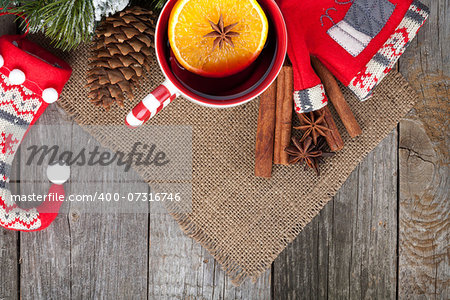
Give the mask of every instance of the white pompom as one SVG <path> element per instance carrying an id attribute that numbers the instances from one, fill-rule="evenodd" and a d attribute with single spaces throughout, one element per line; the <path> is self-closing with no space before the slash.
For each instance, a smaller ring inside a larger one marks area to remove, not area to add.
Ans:
<path id="1" fill-rule="evenodd" d="M 53 165 L 49 165 L 47 169 L 47 176 L 50 182 L 60 185 L 64 184 L 70 177 L 70 166 L 69 166 L 63 162 L 61 162 Z"/>
<path id="2" fill-rule="evenodd" d="M 53 88 L 48 88 L 44 90 L 42 94 L 42 98 L 45 102 L 49 104 L 53 103 L 57 101 L 59 96 L 57 91 Z"/>
<path id="3" fill-rule="evenodd" d="M 9 79 L 12 85 L 20 85 L 24 83 L 26 79 L 25 74 L 24 72 L 18 69 L 15 69 L 11 71 L 9 75 Z"/>
<path id="4" fill-rule="evenodd" d="M 4 60 L 2 55 L 0 55 L 0 68 L 3 67 L 4 63 Z"/>

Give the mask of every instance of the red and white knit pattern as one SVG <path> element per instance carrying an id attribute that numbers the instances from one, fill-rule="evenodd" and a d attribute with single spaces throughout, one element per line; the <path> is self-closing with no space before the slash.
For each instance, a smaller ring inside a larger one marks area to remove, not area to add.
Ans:
<path id="1" fill-rule="evenodd" d="M 314 87 L 302 90 L 296 91 L 294 93 L 294 101 L 295 111 L 298 113 L 305 113 L 318 110 L 322 108 L 327 105 L 328 101 L 325 92 L 323 84 L 319 84 Z"/>
<path id="2" fill-rule="evenodd" d="M 348 87 L 362 100 L 367 100 L 372 95 L 372 91 L 376 86 L 391 70 L 399 58 L 405 51 L 410 42 L 413 40 L 419 30 L 426 20 L 429 14 L 428 8 L 418 1 L 413 1 L 404 18 L 394 32 L 377 53 L 369 62 L 364 69 L 359 72 L 356 77 L 352 79 Z"/>
<path id="3" fill-rule="evenodd" d="M 41 227 L 41 222 L 38 211 L 35 208 L 26 210 L 19 208 L 14 202 L 11 197 L 11 193 L 9 189 L 9 172 L 16 152 L 26 132 L 30 125 L 37 116 L 39 109 L 43 103 L 42 99 L 22 85 L 12 85 L 9 80 L 5 75 L 0 73 L 1 77 L 0 84 L 0 225 L 6 228 L 16 230 L 35 230 Z"/>
<path id="4" fill-rule="evenodd" d="M 41 221 L 39 217 L 39 214 L 35 208 L 27 210 L 26 211 L 18 207 L 14 204 L 10 207 L 1 200 L 11 198 L 11 193 L 6 189 L 1 189 L 0 194 L 0 225 L 8 229 L 17 230 L 22 230 L 26 231 L 39 229 L 41 226 Z"/>

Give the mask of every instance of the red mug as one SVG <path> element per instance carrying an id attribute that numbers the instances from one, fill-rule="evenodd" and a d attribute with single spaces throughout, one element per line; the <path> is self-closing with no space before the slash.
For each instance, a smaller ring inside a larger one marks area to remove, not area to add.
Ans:
<path id="1" fill-rule="evenodd" d="M 206 78 L 184 70 L 178 63 L 172 54 L 168 42 L 167 32 L 170 14 L 177 0 L 169 0 L 161 11 L 156 28 L 155 37 L 155 46 L 156 56 L 160 67 L 165 77 L 165 81 L 139 103 L 130 111 L 125 120 L 126 125 L 131 128 L 137 128 L 158 113 L 180 95 L 193 102 L 205 106 L 219 108 L 233 107 L 250 101 L 264 92 L 273 82 L 277 77 L 283 65 L 287 49 L 287 29 L 281 12 L 274 0 L 262 0 L 258 1 L 265 12 L 269 22 L 269 33 L 265 47 L 256 61 L 242 72 L 225 78 Z"/>

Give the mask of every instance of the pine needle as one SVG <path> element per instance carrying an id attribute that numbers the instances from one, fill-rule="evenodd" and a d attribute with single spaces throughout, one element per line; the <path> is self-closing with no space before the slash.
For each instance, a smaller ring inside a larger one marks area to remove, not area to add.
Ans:
<path id="1" fill-rule="evenodd" d="M 64 51 L 73 49 L 82 42 L 86 42 L 90 41 L 95 26 L 93 8 L 91 1 L 81 0 L 36 0 L 25 2 L 20 6 L 11 11 L 20 12 L 26 14 L 30 25 L 30 33 L 42 32 L 52 40 L 54 47 L 64 50 Z"/>
<path id="2" fill-rule="evenodd" d="M 90 42 L 95 28 L 94 10 L 93 5 L 91 0 L 32 0 L 24 1 L 10 0 L 0 0 L 0 12 L 8 7 L 10 12 L 23 13 L 27 16 L 30 26 L 30 33 L 42 32 L 47 37 L 51 39 L 54 47 L 67 51 L 74 48 L 83 42 Z M 168 0 L 132 0 L 130 5 L 137 5 L 158 12 Z M 22 22 L 22 27 L 25 28 L 25 22 Z"/>
<path id="3" fill-rule="evenodd" d="M 168 1 L 166 0 L 133 0 L 132 3 L 132 5 L 136 5 L 140 6 L 144 8 L 150 9 L 156 12 L 162 9 L 165 4 Z"/>
<path id="4" fill-rule="evenodd" d="M 11 8 L 14 7 L 18 5 L 18 1 L 12 0 L 0 0 L 0 13 L 5 11 L 9 9 L 7 8 Z"/>

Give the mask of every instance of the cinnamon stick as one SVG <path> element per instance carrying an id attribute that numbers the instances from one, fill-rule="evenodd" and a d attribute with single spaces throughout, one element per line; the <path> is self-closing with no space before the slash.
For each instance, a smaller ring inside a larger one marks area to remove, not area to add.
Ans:
<path id="1" fill-rule="evenodd" d="M 275 135 L 274 150 L 274 164 L 289 165 L 289 155 L 283 150 L 290 145 L 292 126 L 293 100 L 293 70 L 291 66 L 284 66 L 281 71 L 277 79 L 277 90 L 276 113 Z"/>
<path id="2" fill-rule="evenodd" d="M 334 76 L 317 58 L 312 56 L 311 59 L 312 64 L 317 74 L 320 78 L 322 82 L 328 97 L 332 103 L 336 110 L 342 122 L 350 136 L 353 138 L 361 135 L 362 131 L 356 119 L 344 97 L 340 88 Z"/>
<path id="3" fill-rule="evenodd" d="M 340 150 L 344 147 L 344 143 L 335 123 L 335 122 L 329 109 L 327 105 L 320 110 L 323 110 L 325 115 L 325 122 L 329 130 L 329 131 L 326 132 L 325 138 L 331 150 L 335 152 Z"/>
<path id="4" fill-rule="evenodd" d="M 267 178 L 271 177 L 273 156 L 274 152 L 274 141 L 275 121 L 276 103 L 277 85 L 276 81 L 260 96 L 259 113 L 256 139 L 255 154 L 255 176 Z"/>
<path id="5" fill-rule="evenodd" d="M 276 80 L 277 89 L 276 94 L 276 106 L 275 125 L 274 148 L 273 164 L 280 164 L 281 158 L 280 159 L 281 152 L 280 154 L 281 136 L 281 125 L 282 107 L 282 103 L 279 99 L 284 99 L 284 91 L 282 88 L 278 90 L 278 85 L 284 86 L 284 73 L 282 68 Z"/>

